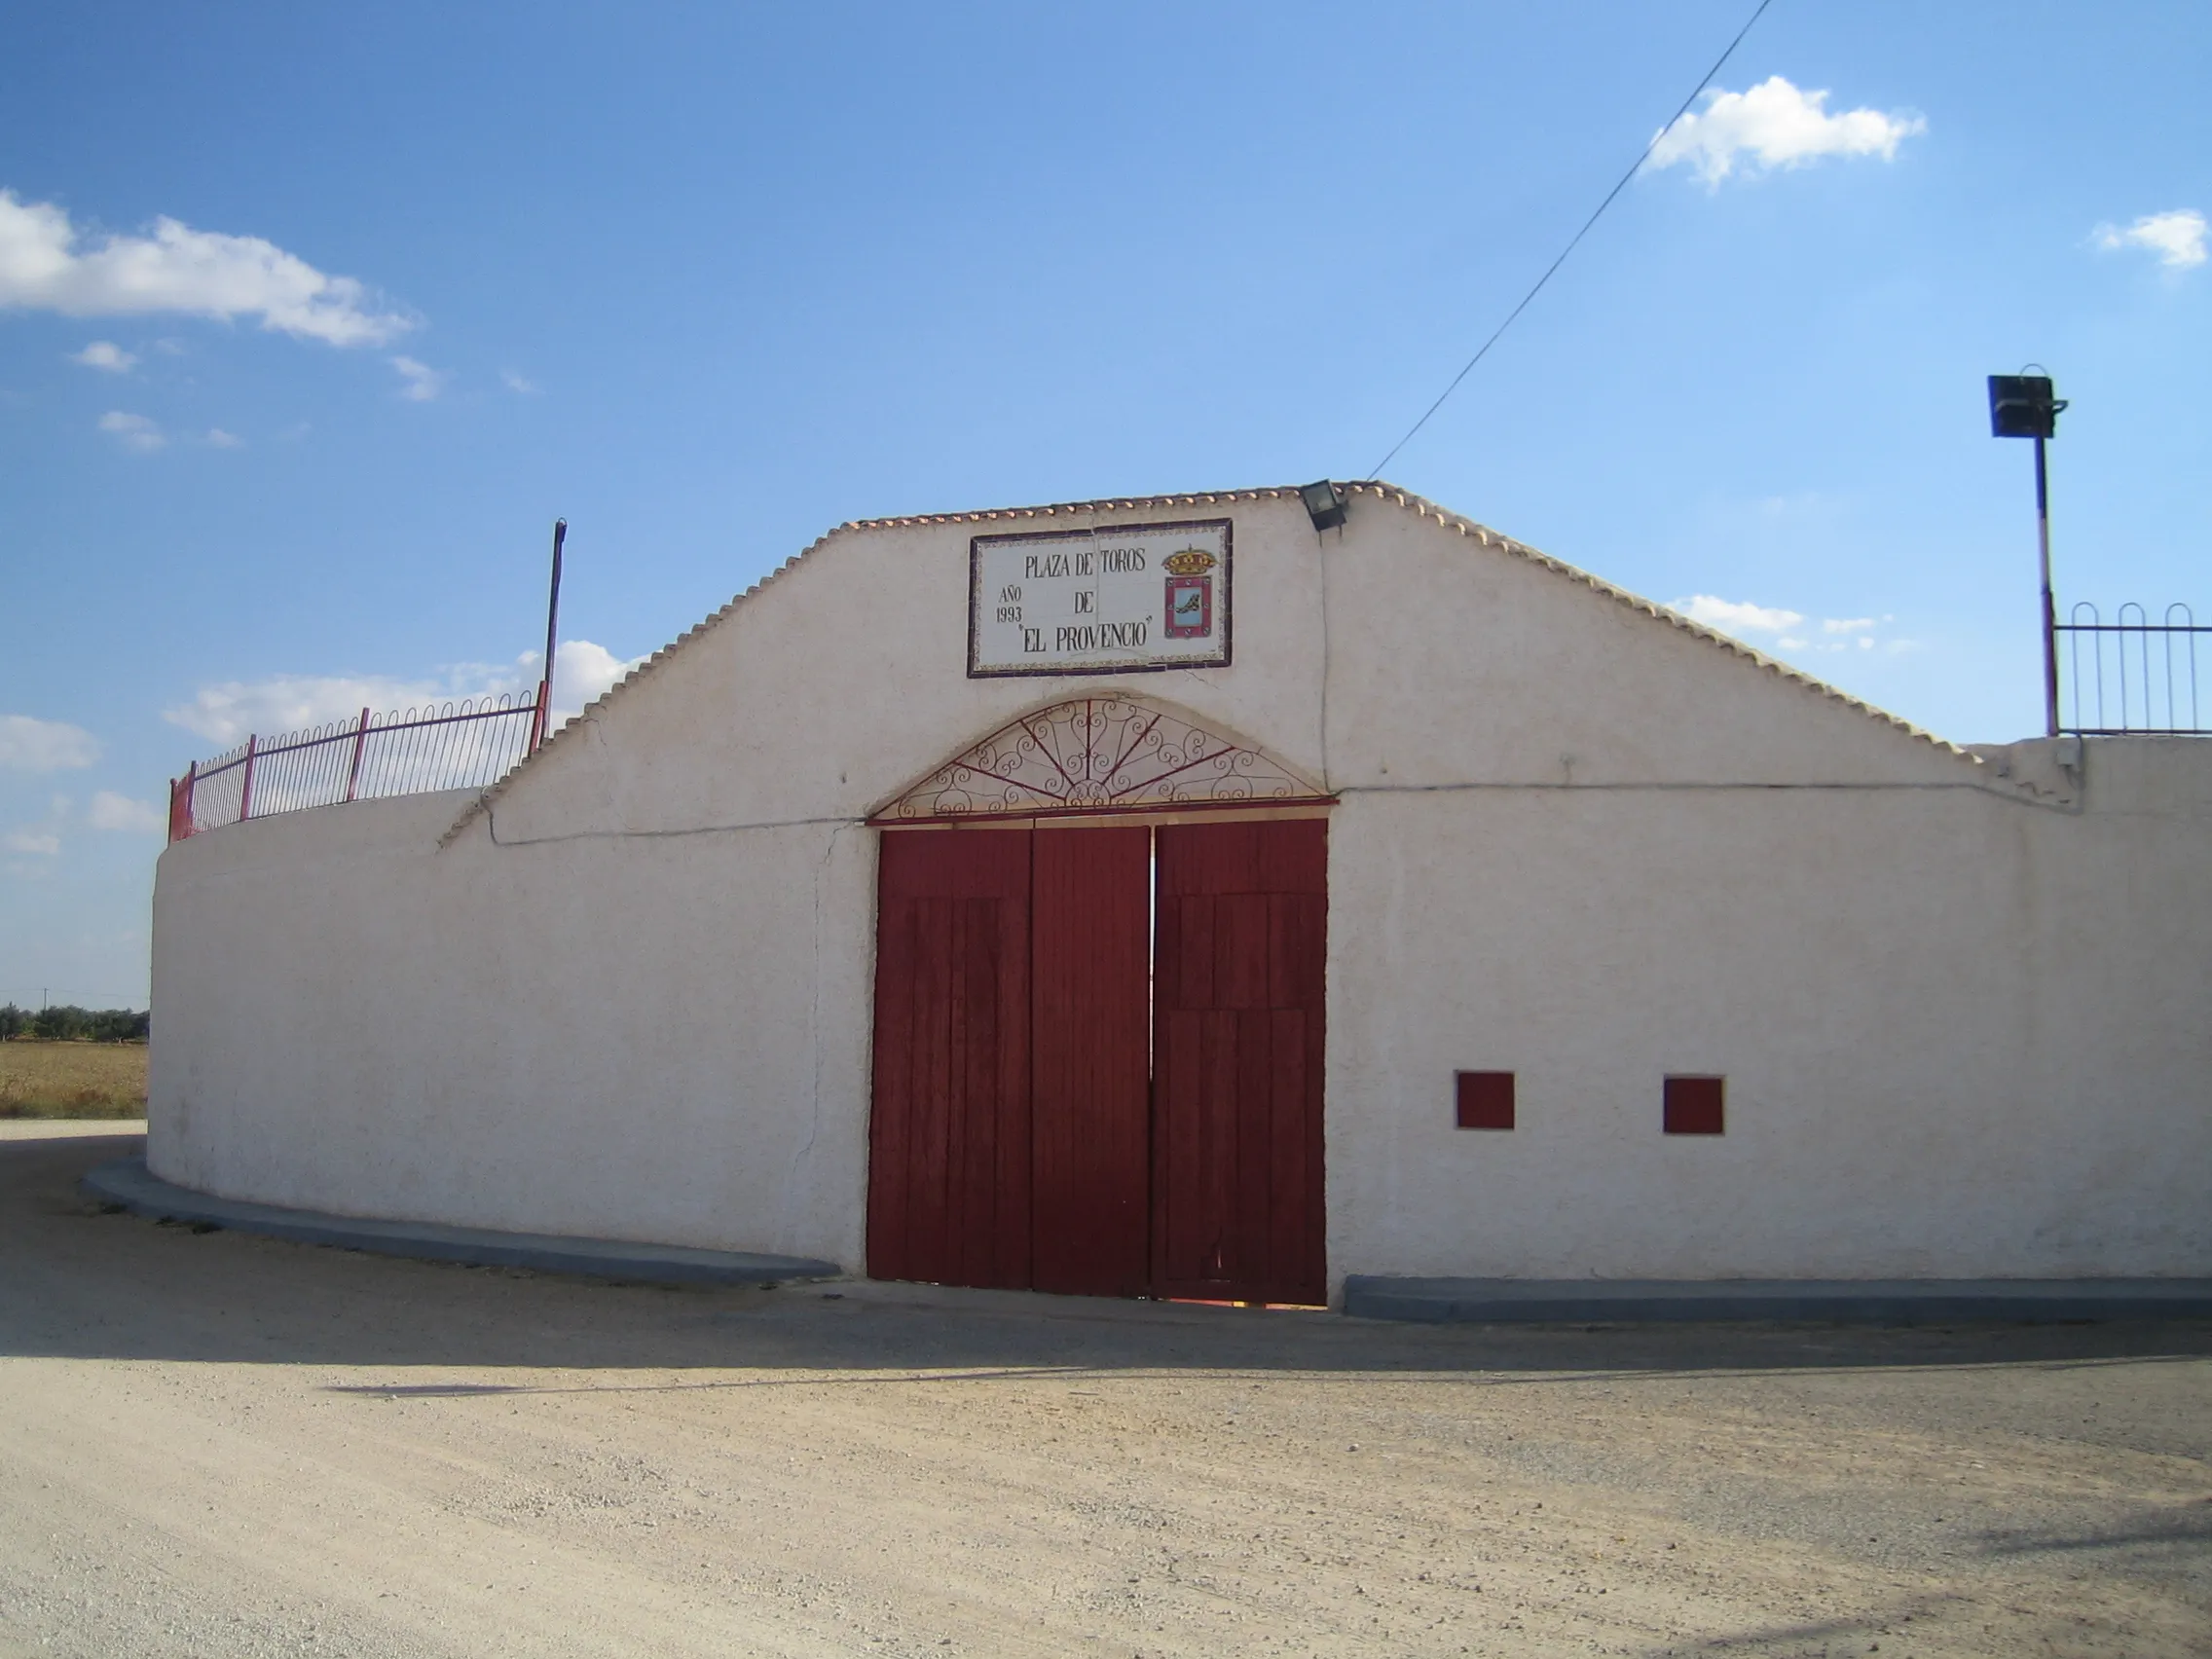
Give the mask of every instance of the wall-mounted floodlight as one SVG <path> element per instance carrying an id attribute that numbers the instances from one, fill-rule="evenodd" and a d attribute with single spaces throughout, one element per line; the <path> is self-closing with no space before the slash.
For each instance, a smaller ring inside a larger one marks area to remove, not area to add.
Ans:
<path id="1" fill-rule="evenodd" d="M 1300 494 L 1314 528 L 1317 532 L 1343 525 L 1346 515 L 1346 498 L 1333 481 L 1323 480 L 1302 487 Z"/>
<path id="2" fill-rule="evenodd" d="M 2024 371 L 2017 375 L 1987 377 L 1993 436 L 2023 437 L 2034 439 L 2036 495 L 2040 543 L 2046 735 L 2056 737 L 2059 731 L 2054 602 L 2052 589 L 2046 452 L 2046 441 L 2055 436 L 2055 419 L 2068 403 L 2055 397 L 2049 375 Z"/>

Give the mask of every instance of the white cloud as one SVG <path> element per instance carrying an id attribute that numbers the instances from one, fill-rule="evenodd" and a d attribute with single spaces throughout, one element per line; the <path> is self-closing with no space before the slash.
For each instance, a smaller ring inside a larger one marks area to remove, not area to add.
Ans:
<path id="1" fill-rule="evenodd" d="M 1707 626 L 1725 632 L 1784 633 L 1802 624 L 1806 618 L 1800 613 L 1783 608 L 1763 607 L 1749 602 L 1733 602 L 1714 596 L 1702 594 L 1675 602 L 1673 608 Z"/>
<path id="2" fill-rule="evenodd" d="M 43 821 L 20 827 L 0 836 L 0 847 L 10 852 L 50 859 L 60 852 L 62 832 L 70 816 L 71 800 L 65 793 L 52 796 L 48 813 Z"/>
<path id="3" fill-rule="evenodd" d="M 1895 615 L 1823 618 L 1812 628 L 1804 614 L 1786 608 L 1730 601 L 1708 594 L 1673 602 L 1674 609 L 1715 630 L 1735 636 L 1760 634 L 1776 636 L 1768 643 L 1774 650 L 1788 653 L 1828 653 L 1882 648 L 1893 655 L 1919 647 L 1916 641 L 1878 638 L 1884 629 L 1896 621 Z"/>
<path id="4" fill-rule="evenodd" d="M 266 736 L 356 719 L 365 706 L 377 715 L 467 697 L 532 692 L 536 684 L 540 652 L 524 652 L 511 665 L 459 664 L 441 674 L 411 679 L 387 676 L 276 676 L 256 682 L 229 682 L 202 687 L 191 702 L 165 710 L 162 718 L 222 747 L 236 745 L 254 732 Z M 562 641 L 557 657 L 553 709 L 556 722 L 571 718 L 644 659 L 621 659 L 592 641 Z"/>
<path id="5" fill-rule="evenodd" d="M 243 440 L 237 435 L 219 427 L 210 427 L 203 440 L 210 447 L 229 449 L 242 447 Z"/>
<path id="6" fill-rule="evenodd" d="M 2182 270 L 2206 263 L 2208 227 L 2206 216 L 2196 209 L 2181 209 L 2140 217 L 2123 231 L 2108 223 L 2100 225 L 2093 234 L 2099 246 L 2107 249 L 2139 248 L 2157 253 L 2162 266 Z"/>
<path id="7" fill-rule="evenodd" d="M 66 210 L 53 203 L 22 203 L 10 191 L 0 190 L 0 306 L 47 310 L 77 316 L 180 313 L 222 318 L 258 315 L 264 328 L 342 347 L 383 344 L 413 326 L 406 316 L 374 310 L 365 286 L 352 277 L 328 276 L 264 239 L 198 231 L 170 217 L 157 218 L 149 237 L 109 236 L 95 244 L 73 226 Z"/>
<path id="8" fill-rule="evenodd" d="M 191 703 L 164 710 L 162 718 L 223 747 L 242 742 L 250 734 L 274 735 L 356 718 L 364 706 L 379 714 L 468 694 L 472 691 L 432 680 L 402 680 L 385 676 L 322 677 L 281 675 L 255 682 L 228 682 L 202 687 Z"/>
<path id="9" fill-rule="evenodd" d="M 0 768 L 30 772 L 43 772 L 91 766 L 97 760 L 102 750 L 92 734 L 76 725 L 17 715 L 0 715 Z"/>
<path id="10" fill-rule="evenodd" d="M 140 360 L 137 356 L 107 341 L 92 341 L 81 350 L 70 355 L 70 360 L 81 365 L 118 374 L 127 372 Z"/>
<path id="11" fill-rule="evenodd" d="M 100 417 L 97 423 L 98 429 L 115 437 L 127 448 L 142 453 L 149 453 L 163 448 L 167 440 L 154 421 L 141 415 L 118 411 L 110 411 Z"/>
<path id="12" fill-rule="evenodd" d="M 92 796 L 87 818 L 92 829 L 103 830 L 142 833 L 160 832 L 167 827 L 165 814 L 153 804 L 133 799 L 112 791 L 100 791 Z"/>
<path id="13" fill-rule="evenodd" d="M 559 722 L 573 717 L 630 673 L 644 658 L 621 659 L 591 641 L 563 642 L 557 650 L 552 704 L 554 719 Z M 535 673 L 540 653 L 525 653 L 522 665 Z"/>
<path id="14" fill-rule="evenodd" d="M 411 357 L 399 354 L 389 360 L 405 382 L 401 394 L 404 398 L 415 401 L 430 401 L 438 397 L 448 376 Z"/>
<path id="15" fill-rule="evenodd" d="M 1926 131 L 1926 120 L 1918 115 L 1861 108 L 1830 115 L 1824 109 L 1828 91 L 1805 92 L 1778 74 L 1743 92 L 1709 92 L 1704 109 L 1684 115 L 1656 140 L 1648 164 L 1654 170 L 1680 164 L 1691 166 L 1708 187 L 1715 187 L 1745 161 L 1752 171 L 1796 167 L 1828 156 L 1875 156 L 1891 161 L 1902 139 Z"/>
<path id="16" fill-rule="evenodd" d="M 521 395 L 535 395 L 541 393 L 541 388 L 533 381 L 511 370 L 503 370 L 501 376 L 502 381 L 509 390 Z"/>

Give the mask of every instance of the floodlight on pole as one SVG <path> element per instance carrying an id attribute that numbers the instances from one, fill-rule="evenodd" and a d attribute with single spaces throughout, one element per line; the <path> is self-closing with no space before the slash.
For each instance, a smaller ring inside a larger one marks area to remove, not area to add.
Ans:
<path id="1" fill-rule="evenodd" d="M 2046 445 L 2055 434 L 2055 417 L 2069 405 L 2053 395 L 2053 384 L 2047 373 L 2028 373 L 2042 365 L 2029 364 L 2020 374 L 1987 377 L 1993 437 L 2028 437 L 2034 440 L 2036 498 L 2040 548 L 2045 706 L 2046 737 L 2059 734 L 2055 613 L 2051 571 Z"/>

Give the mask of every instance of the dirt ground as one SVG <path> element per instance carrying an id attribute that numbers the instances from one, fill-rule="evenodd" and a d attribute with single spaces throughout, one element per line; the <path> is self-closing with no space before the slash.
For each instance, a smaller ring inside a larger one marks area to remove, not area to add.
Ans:
<path id="1" fill-rule="evenodd" d="M 73 1190 L 79 1172 L 135 1143 L 14 1124 L 0 1151 L 0 1653 L 48 1655 L 1604 1654 L 2212 1654 L 2212 1324 L 1877 1331 L 1821 1327 L 1409 1328 L 1341 1318 L 861 1285 L 680 1292 L 384 1260 L 99 1213 Z"/>

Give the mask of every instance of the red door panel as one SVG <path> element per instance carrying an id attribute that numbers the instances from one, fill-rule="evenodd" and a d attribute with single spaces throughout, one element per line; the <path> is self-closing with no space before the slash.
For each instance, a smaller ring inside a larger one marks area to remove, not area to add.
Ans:
<path id="1" fill-rule="evenodd" d="M 1124 1296 L 1144 1295 L 1149 1274 L 1149 1027 L 1151 832 L 1144 828 L 1043 830 L 1034 836 L 1032 1024 L 1033 1281 L 1035 1288 L 1065 1293 Z"/>
<path id="2" fill-rule="evenodd" d="M 1326 931 L 1326 825 L 1305 821 L 1124 829 L 906 831 L 884 835 L 881 852 L 867 1269 L 875 1276 L 1091 1294 L 1318 1302 L 1325 1288 L 1321 1107 Z"/>
<path id="3" fill-rule="evenodd" d="M 878 1277 L 1018 1288 L 1030 1281 L 1030 840 L 1026 830 L 890 832 L 881 839 L 867 1272 Z"/>
<path id="4" fill-rule="evenodd" d="M 1321 1145 L 1326 896 L 1326 826 L 1321 820 L 1164 827 L 1159 830 L 1153 1217 L 1154 1294 L 1233 1300 L 1319 1302 L 1326 1279 Z"/>

